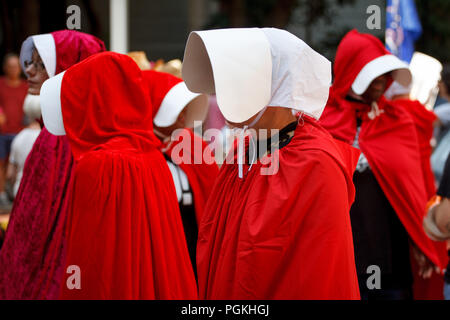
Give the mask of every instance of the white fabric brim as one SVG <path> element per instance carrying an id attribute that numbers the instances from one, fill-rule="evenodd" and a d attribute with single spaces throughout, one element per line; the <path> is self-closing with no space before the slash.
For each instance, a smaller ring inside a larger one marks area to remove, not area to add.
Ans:
<path id="1" fill-rule="evenodd" d="M 352 89 L 356 94 L 360 95 L 364 93 L 370 85 L 373 80 L 382 75 L 389 72 L 392 72 L 392 76 L 394 80 L 403 86 L 408 87 L 412 81 L 412 77 L 411 73 L 407 64 L 403 62 L 395 56 L 390 54 L 388 54 L 379 57 L 366 64 L 360 72 L 354 81 L 352 85 Z"/>
<path id="2" fill-rule="evenodd" d="M 189 90 L 184 82 L 180 82 L 172 88 L 165 96 L 157 113 L 154 118 L 154 124 L 159 127 L 169 127 L 175 123 L 180 113 L 187 107 L 185 122 L 186 122 L 186 127 L 191 128 L 194 126 L 194 121 L 204 121 L 208 107 L 208 99 L 207 95 L 194 93 Z"/>
<path id="3" fill-rule="evenodd" d="M 201 93 L 216 94 L 217 102 L 220 110 L 227 121 L 236 123 L 240 123 L 249 119 L 267 106 L 271 98 L 271 89 L 272 67 L 270 44 L 267 38 L 259 28 L 236 28 L 234 29 L 225 29 L 191 32 L 187 41 L 184 57 L 182 71 L 183 78 L 190 91 Z M 246 75 L 239 78 L 239 74 Z"/>
<path id="4" fill-rule="evenodd" d="M 44 124 L 47 130 L 51 133 L 58 136 L 66 134 L 64 127 L 61 105 L 61 86 L 63 78 L 65 71 L 58 74 L 58 75 L 47 80 L 43 83 L 40 94 L 40 99 L 42 116 Z"/>
<path id="5" fill-rule="evenodd" d="M 331 62 L 308 46 L 305 42 L 287 31 L 274 28 L 263 28 L 262 30 L 268 39 L 271 46 L 272 62 L 272 81 L 271 100 L 267 106 L 273 106 L 290 108 L 308 115 L 319 120 L 327 102 L 332 78 L 331 67 Z"/>
<path id="6" fill-rule="evenodd" d="M 22 68 L 25 72 L 25 68 L 24 61 L 31 61 L 33 49 L 36 48 L 44 64 L 47 73 L 49 77 L 53 77 L 56 72 L 56 51 L 54 39 L 51 34 L 42 34 L 28 37 L 23 43 L 21 49 L 20 56 L 20 60 Z"/>

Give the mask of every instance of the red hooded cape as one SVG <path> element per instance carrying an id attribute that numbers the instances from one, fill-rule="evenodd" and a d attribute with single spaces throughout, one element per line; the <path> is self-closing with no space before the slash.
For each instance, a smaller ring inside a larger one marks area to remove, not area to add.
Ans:
<path id="1" fill-rule="evenodd" d="M 433 131 L 434 129 L 433 124 L 437 117 L 433 112 L 426 109 L 419 101 L 415 100 L 416 101 L 405 99 L 398 99 L 393 102 L 398 108 L 403 107 L 411 116 L 414 122 L 418 136 L 419 147 L 421 158 L 422 171 L 423 171 L 427 194 L 427 199 L 431 199 L 436 193 L 436 189 L 435 178 L 431 168 L 431 164 L 430 160 L 432 152 L 432 147 L 430 142 L 433 136 Z"/>
<path id="2" fill-rule="evenodd" d="M 348 101 L 345 98 L 358 74 L 365 65 L 376 58 L 389 53 L 378 39 L 370 35 L 357 33 L 354 29 L 344 37 L 338 48 L 334 64 L 334 82 L 331 88 L 328 102 L 320 121 L 323 126 L 336 138 L 346 142 L 352 145 L 357 131 L 356 121 L 358 113 L 363 120 L 359 137 L 360 149 L 365 155 L 377 180 L 385 194 L 411 238 L 420 249 L 433 263 L 442 268 L 446 265 L 446 259 L 445 245 L 435 243 L 426 236 L 422 226 L 422 221 L 429 194 L 424 177 L 429 177 L 429 173 L 424 172 L 424 168 L 429 166 L 429 158 L 425 157 L 426 150 L 421 151 L 421 145 L 425 145 L 430 124 L 422 124 L 431 117 L 421 118 L 422 125 L 411 116 L 411 110 L 406 110 L 412 103 L 407 103 L 389 101 L 382 97 L 376 102 L 382 111 L 381 115 L 372 120 L 366 115 L 371 108 L 360 103 Z M 438 294 L 433 297 L 442 297 L 442 290 Z M 417 128 L 426 128 L 418 131 Z M 423 132 L 428 132 L 426 137 Z M 416 120 L 421 116 L 415 116 Z"/>
<path id="3" fill-rule="evenodd" d="M 59 295 L 59 289 L 63 272 L 64 244 L 64 230 L 67 212 L 67 194 L 71 191 L 70 181 L 73 169 L 73 161 L 68 142 L 66 136 L 56 137 L 43 128 L 32 149 L 25 164 L 22 181 L 15 199 L 4 244 L 0 253 L 0 299 L 56 299 Z M 66 30 L 51 33 L 55 42 L 56 56 L 56 74 L 62 71 L 92 54 L 106 50 L 103 42 L 95 37 L 81 32 Z"/>
<path id="4" fill-rule="evenodd" d="M 244 178 L 238 178 L 238 165 L 226 163 L 222 167 L 207 204 L 200 228 L 197 258 L 200 297 L 208 299 L 359 299 L 359 290 L 355 265 L 349 210 L 354 198 L 352 175 L 359 153 L 354 149 L 336 142 L 315 120 L 305 116 L 297 127 L 294 136 L 288 145 L 274 153 L 273 157 L 279 156 L 279 171 L 272 175 L 263 175 L 261 169 L 271 166 L 258 161 L 248 172 L 249 165 L 244 165 Z"/>
<path id="5" fill-rule="evenodd" d="M 216 162 L 208 163 L 204 161 L 205 158 L 215 160 L 211 150 L 203 139 L 195 134 L 191 129 L 184 129 L 182 133 L 178 136 L 178 140 L 172 141 L 167 144 L 163 144 L 162 151 L 173 159 L 189 159 L 189 162 L 181 162 L 178 165 L 186 175 L 193 192 L 197 224 L 200 224 L 206 203 L 219 172 Z M 201 163 L 195 163 L 196 159 L 201 159 Z"/>
<path id="6" fill-rule="evenodd" d="M 214 160 L 212 153 L 203 139 L 195 134 L 192 130 L 186 128 L 178 135 L 176 139 L 162 144 L 160 150 L 174 160 L 174 161 L 183 171 L 186 175 L 193 192 L 197 224 L 200 223 L 205 205 L 219 171 L 215 161 L 206 164 L 204 156 L 208 159 Z M 156 115 L 165 96 L 168 91 L 183 80 L 167 73 L 152 71 L 143 71 L 144 78 L 148 85 L 153 106 L 153 116 Z"/>
<path id="7" fill-rule="evenodd" d="M 171 175 L 164 158 L 158 149 L 159 140 L 153 135 L 151 102 L 146 91 L 141 72 L 132 59 L 127 56 L 109 52 L 96 55 L 67 70 L 62 80 L 61 91 L 61 106 L 65 129 L 75 160 L 74 185 L 69 210 L 66 266 L 77 265 L 81 273 L 81 289 L 77 290 L 62 286 L 62 299 L 196 299 L 197 287 L 186 244 L 174 186 L 170 181 Z M 70 282 L 70 274 L 65 277 Z"/>
<path id="8" fill-rule="evenodd" d="M 418 136 L 419 147 L 420 151 L 422 171 L 424 176 L 425 187 L 427 194 L 427 199 L 431 199 L 436 193 L 435 177 L 432 171 L 430 160 L 432 152 L 432 148 L 430 141 L 433 136 L 433 123 L 437 117 L 433 112 L 427 110 L 419 101 L 415 101 L 404 99 L 398 99 L 393 103 L 399 108 L 403 107 L 411 116 L 415 124 Z M 442 299 L 442 277 L 435 275 L 429 280 L 424 280 L 417 276 L 418 269 L 415 263 L 412 264 L 413 271 L 416 275 L 414 289 L 414 295 L 416 299 Z M 444 265 L 446 264 L 447 258 L 445 246 L 442 242 L 438 242 L 432 241 Z"/>

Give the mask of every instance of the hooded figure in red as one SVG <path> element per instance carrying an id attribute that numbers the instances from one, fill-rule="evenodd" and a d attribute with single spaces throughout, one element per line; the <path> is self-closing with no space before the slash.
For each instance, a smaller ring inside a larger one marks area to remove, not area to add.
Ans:
<path id="1" fill-rule="evenodd" d="M 230 126 L 244 128 L 220 171 L 207 203 L 200 226 L 197 251 L 199 294 L 202 299 L 360 299 L 354 259 L 352 235 L 348 211 L 353 201 L 354 191 L 351 179 L 358 154 L 353 148 L 335 141 L 317 122 L 327 100 L 331 75 L 331 63 L 289 32 L 272 28 L 227 29 L 192 32 L 188 40 L 183 63 L 183 78 L 191 92 L 216 93 L 219 108 Z M 250 150 L 257 136 L 258 156 Z"/>
<path id="2" fill-rule="evenodd" d="M 41 101 L 44 123 L 50 132 L 57 135 L 67 134 L 75 164 L 72 193 L 69 202 L 66 267 L 75 272 L 64 277 L 66 285 L 62 286 L 62 299 L 196 299 L 197 288 L 184 237 L 182 223 L 176 199 L 176 195 L 165 160 L 158 148 L 159 140 L 154 136 L 152 128 L 153 110 L 140 69 L 129 56 L 109 52 L 96 55 L 74 66 L 63 73 L 45 82 L 42 88 Z"/>
<path id="3" fill-rule="evenodd" d="M 15 199 L 4 244 L 0 253 L 0 299 L 58 299 L 63 269 L 65 229 L 67 210 L 67 197 L 71 189 L 70 184 L 73 168 L 73 160 L 67 138 L 51 135 L 44 126 L 33 147 L 25 164 L 22 181 Z M 103 42 L 92 35 L 70 30 L 64 30 L 46 34 L 31 36 L 24 41 L 21 52 L 21 63 L 23 69 L 27 74 L 34 49 L 40 57 L 43 70 L 47 77 L 52 77 L 91 55 L 106 50 Z M 39 94 L 43 80 L 38 86 L 33 82 L 30 87 L 36 86 L 35 94 Z"/>
<path id="4" fill-rule="evenodd" d="M 413 277 L 409 249 L 412 243 L 414 255 L 421 264 L 420 272 L 425 276 L 430 276 L 434 265 L 441 268 L 445 266 L 445 248 L 430 240 L 423 231 L 422 222 L 429 193 L 426 181 L 427 176 L 424 153 L 421 149 L 426 139 L 423 134 L 427 130 L 416 130 L 422 126 L 411 115 L 407 107 L 385 99 L 382 95 L 394 79 L 402 85 L 407 86 L 412 78 L 407 66 L 387 51 L 379 39 L 367 34 L 360 34 L 354 29 L 343 38 L 338 48 L 334 65 L 335 78 L 327 105 L 320 121 L 323 126 L 336 138 L 360 148 L 362 152 L 354 178 L 356 189 L 356 199 L 351 211 L 352 226 L 355 243 L 355 253 L 362 297 L 367 298 L 407 299 L 412 297 L 412 287 Z M 366 281 L 368 276 L 366 270 L 371 265 L 378 265 L 381 271 L 381 287 L 384 291 L 367 289 Z M 418 297 L 430 297 L 439 298 L 442 294 L 442 286 L 436 297 L 424 291 Z"/>
<path id="5" fill-rule="evenodd" d="M 193 267 L 196 273 L 196 250 L 198 234 L 198 229 L 205 205 L 218 174 L 218 167 L 214 160 L 214 156 L 204 140 L 192 130 L 194 124 L 201 125 L 208 111 L 208 99 L 206 95 L 201 95 L 190 92 L 182 80 L 170 74 L 156 71 L 143 71 L 144 78 L 147 82 L 153 107 L 153 121 L 155 134 L 162 142 L 160 149 L 164 155 L 171 172 L 176 191 L 188 247 Z"/>

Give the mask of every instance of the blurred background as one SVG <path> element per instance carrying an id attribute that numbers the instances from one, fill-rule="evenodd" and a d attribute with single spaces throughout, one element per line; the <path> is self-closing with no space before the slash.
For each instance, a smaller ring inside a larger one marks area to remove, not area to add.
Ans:
<path id="1" fill-rule="evenodd" d="M 271 26 L 286 29 L 303 39 L 315 49 L 332 59 L 339 41 L 348 30 L 355 28 L 362 32 L 372 33 L 384 41 L 386 21 L 386 0 L 192 0 L 18 0 L 1 0 L 0 15 L 0 59 L 8 52 L 19 52 L 21 44 L 27 36 L 67 28 L 66 23 L 70 15 L 66 12 L 69 5 L 77 5 L 81 10 L 81 31 L 93 34 L 104 40 L 108 48 L 117 51 L 129 51 L 140 50 L 145 51 L 149 60 L 182 58 L 185 44 L 189 32 L 194 30 L 229 27 Z M 423 31 L 416 43 L 416 50 L 432 56 L 443 62 L 450 61 L 450 0 L 416 0 L 415 2 Z M 369 15 L 366 11 L 369 5 L 378 5 L 381 9 L 381 29 L 371 30 L 366 27 L 366 21 Z M 122 42 L 115 50 L 110 46 Z M 115 40 L 118 35 L 122 39 Z"/>

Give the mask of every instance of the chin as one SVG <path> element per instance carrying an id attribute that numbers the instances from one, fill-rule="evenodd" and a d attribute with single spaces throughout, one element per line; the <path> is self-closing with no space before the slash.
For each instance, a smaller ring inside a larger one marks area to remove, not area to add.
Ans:
<path id="1" fill-rule="evenodd" d="M 31 89 L 31 91 L 29 88 L 28 93 L 30 95 L 40 95 L 40 90 L 35 89 Z"/>

